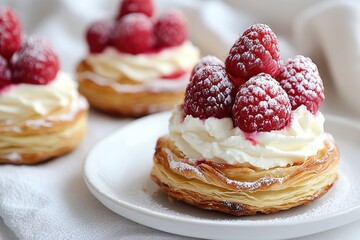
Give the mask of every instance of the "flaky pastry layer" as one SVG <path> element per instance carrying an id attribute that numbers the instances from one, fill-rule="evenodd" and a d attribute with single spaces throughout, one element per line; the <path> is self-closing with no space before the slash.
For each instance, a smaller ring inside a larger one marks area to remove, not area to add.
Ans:
<path id="1" fill-rule="evenodd" d="M 330 136 L 325 142 L 325 148 L 320 150 L 316 155 L 308 158 L 304 163 L 286 167 L 278 167 L 265 170 L 244 165 L 231 165 L 203 160 L 194 161 L 189 159 L 179 150 L 167 136 L 158 139 L 154 156 L 154 164 L 151 174 L 152 179 L 160 186 L 161 190 L 169 196 L 200 208 L 219 211 L 238 216 L 245 215 L 253 215 L 257 213 L 263 213 L 268 214 L 310 203 L 324 194 L 330 189 L 337 178 L 337 167 L 339 160 L 339 150 Z"/>
<path id="2" fill-rule="evenodd" d="M 76 109 L 72 109 L 71 112 L 63 113 L 61 116 L 57 115 L 46 116 L 42 118 L 34 119 L 30 119 L 24 122 L 18 123 L 14 125 L 0 125 L 0 163 L 13 164 L 36 164 L 67 153 L 74 149 L 81 141 L 87 129 L 87 120 L 88 110 L 86 100 L 82 97 L 79 101 L 79 105 Z"/>
<path id="3" fill-rule="evenodd" d="M 88 100 L 91 106 L 99 110 L 110 114 L 134 117 L 138 117 L 152 113 L 158 112 L 171 109 L 177 104 L 181 102 L 183 98 L 185 89 L 180 89 L 176 91 L 138 91 L 134 92 L 122 91 L 117 91 L 109 85 L 96 84 L 98 83 L 89 78 L 83 77 L 78 77 L 79 85 L 79 90 Z M 92 74 L 96 74 L 88 64 L 84 60 L 77 66 L 77 74 L 79 76 L 83 73 L 91 72 Z M 127 84 L 134 85 L 134 81 L 127 79 L 122 79 L 122 83 Z"/>

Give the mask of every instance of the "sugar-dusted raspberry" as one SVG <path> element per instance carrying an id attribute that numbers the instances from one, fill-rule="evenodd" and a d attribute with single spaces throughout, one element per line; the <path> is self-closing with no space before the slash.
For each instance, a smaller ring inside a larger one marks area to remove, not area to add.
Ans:
<path id="1" fill-rule="evenodd" d="M 238 40 L 234 44 L 230 50 L 228 55 L 225 61 L 226 69 L 232 77 L 242 79 L 245 81 L 251 77 L 261 73 L 266 73 L 274 77 L 278 75 L 281 62 L 279 51 L 279 48 L 276 36 L 270 28 L 270 27 L 264 24 L 256 24 L 248 28 Z"/>
<path id="2" fill-rule="evenodd" d="M 291 114 L 291 108 L 290 101 L 285 91 L 281 87 L 279 83 L 269 75 L 263 73 L 253 77 L 241 86 L 236 96 L 232 111 L 234 124 L 242 130 L 246 132 L 267 132 L 273 130 L 278 130 L 284 128 L 289 121 Z"/>
<path id="3" fill-rule="evenodd" d="M 18 53 L 12 58 L 12 62 L 11 66 L 13 75 L 12 78 L 14 82 L 19 83 L 24 83 L 35 84 L 39 85 L 46 84 L 51 81 L 55 78 L 59 69 L 59 60 L 58 56 L 50 44 L 45 40 L 37 36 L 31 36 L 27 41 Z"/>
<path id="4" fill-rule="evenodd" d="M 181 11 L 175 9 L 171 9 L 163 14 L 158 20 L 155 25 L 154 30 L 156 38 L 156 46 L 160 48 L 162 47 L 177 46 L 182 44 L 186 40 L 188 36 L 187 31 L 186 21 L 184 16 Z"/>
<path id="5" fill-rule="evenodd" d="M 211 55 L 207 55 L 200 59 L 196 65 L 193 68 L 191 75 L 191 77 L 200 69 L 206 66 L 224 66 L 224 64 L 220 59 L 216 57 Z"/>
<path id="6" fill-rule="evenodd" d="M 88 28 L 86 34 L 86 38 L 90 52 L 93 53 L 99 53 L 103 51 L 110 43 L 111 35 L 113 31 L 115 26 L 115 22 L 111 19 L 103 19 L 95 22 Z"/>
<path id="7" fill-rule="evenodd" d="M 116 27 L 115 26 L 114 34 L 112 40 L 114 46 L 120 51 L 129 53 L 133 54 L 137 54 L 147 52 L 153 49 L 154 42 L 153 27 L 153 23 L 149 17 L 141 13 L 133 13 L 127 15 L 120 19 Z"/>
<path id="8" fill-rule="evenodd" d="M 280 70 L 280 74 L 278 75 L 277 79 L 282 87 L 287 93 L 289 97 L 291 105 L 293 110 L 297 108 L 301 105 L 305 105 L 308 110 L 314 114 L 317 112 L 320 106 L 324 99 L 324 90 L 323 83 L 318 71 L 317 67 L 310 58 L 298 55 L 293 58 L 288 60 L 285 64 L 281 66 Z"/>
<path id="9" fill-rule="evenodd" d="M 1 8 L 0 11 L 0 55 L 9 60 L 13 54 L 20 49 L 21 43 L 22 33 L 22 29 L 21 24 L 19 18 L 15 14 L 12 9 L 8 8 Z"/>
<path id="10" fill-rule="evenodd" d="M 148 16 L 148 17 L 152 17 L 152 16 L 154 12 L 154 5 L 152 0 L 123 0 L 122 4 L 120 5 L 120 9 L 119 13 L 117 17 L 117 20 L 121 19 L 124 16 L 131 13 L 142 13 Z"/>
<path id="11" fill-rule="evenodd" d="M 11 84 L 11 72 L 7 62 L 6 59 L 1 56 L 0 57 L 0 90 L 5 87 Z"/>
<path id="12" fill-rule="evenodd" d="M 224 67 L 220 66 L 205 66 L 197 71 L 191 80 L 186 89 L 184 103 L 184 110 L 185 114 L 202 119 L 206 119 L 210 117 L 222 118 L 231 116 L 231 110 L 235 95 L 236 95 L 236 87 L 229 79 Z"/>

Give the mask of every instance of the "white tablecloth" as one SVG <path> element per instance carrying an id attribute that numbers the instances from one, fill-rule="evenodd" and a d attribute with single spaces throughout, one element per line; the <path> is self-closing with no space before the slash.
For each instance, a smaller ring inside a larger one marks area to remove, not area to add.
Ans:
<path id="1" fill-rule="evenodd" d="M 204 54 L 214 54 L 221 58 L 225 57 L 229 48 L 242 31 L 250 25 L 257 22 L 267 23 L 278 35 L 284 60 L 298 52 L 312 57 L 319 67 L 326 87 L 326 99 L 322 108 L 322 112 L 341 115 L 359 122 L 360 116 L 359 93 L 360 89 L 360 3 L 353 1 L 306 1 L 284 0 L 260 1 L 203 1 L 199 0 L 177 1 L 160 1 L 156 1 L 159 12 L 173 4 L 183 9 L 190 22 L 190 36 L 194 43 L 199 46 Z M 89 121 L 89 130 L 82 144 L 72 153 L 41 165 L 31 166 L 18 166 L 4 165 L 0 166 L 0 239 L 178 239 L 185 238 L 168 234 L 139 225 L 113 213 L 96 200 L 87 189 L 81 175 L 81 165 L 86 154 L 99 140 L 133 120 L 131 119 L 115 118 L 91 111 Z M 117 9 L 118 1 L 92 0 L 82 1 L 64 0 L 60 1 L 22 0 L 3 0 L 0 4 L 12 6 L 21 18 L 28 35 L 39 34 L 50 40 L 58 51 L 62 61 L 62 69 L 72 73 L 76 64 L 86 53 L 86 46 L 83 39 L 84 30 L 90 22 L 108 15 L 114 15 Z M 325 232 L 302 238 L 311 240 L 320 239 L 360 239 L 360 220 L 351 224 Z"/>

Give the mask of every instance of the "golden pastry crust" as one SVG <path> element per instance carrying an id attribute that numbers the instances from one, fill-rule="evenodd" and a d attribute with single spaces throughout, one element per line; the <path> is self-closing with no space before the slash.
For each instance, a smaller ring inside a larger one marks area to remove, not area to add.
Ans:
<path id="1" fill-rule="evenodd" d="M 88 77 L 81 75 L 84 73 L 90 73 L 95 74 L 90 66 L 83 60 L 78 66 L 76 72 L 77 70 L 79 85 L 79 90 L 88 100 L 91 106 L 98 110 L 111 114 L 132 117 L 138 117 L 153 113 L 171 109 L 178 103 L 182 102 L 185 89 L 180 89 L 176 91 L 145 91 L 145 90 L 133 92 L 121 91 L 117 91 L 109 85 L 103 85 L 99 84 Z M 122 83 L 127 84 L 134 85 L 134 82 L 128 79 L 121 79 Z"/>
<path id="2" fill-rule="evenodd" d="M 7 124 L 0 124 L 0 164 L 36 164 L 70 152 L 80 143 L 87 129 L 87 121 L 88 109 L 86 101 L 82 96 L 79 101 L 79 105 L 77 109 L 72 109 L 71 111 L 60 116 L 54 115 L 45 117 L 38 119 L 30 119 L 24 122 L 9 125 Z"/>
<path id="3" fill-rule="evenodd" d="M 278 167 L 265 170 L 244 165 L 230 165 L 223 163 L 217 163 L 209 161 L 190 161 L 173 143 L 168 137 L 162 137 L 158 139 L 154 156 L 154 164 L 151 174 L 152 179 L 158 184 L 163 192 L 174 198 L 203 209 L 214 210 L 228 213 L 237 216 L 261 213 L 269 214 L 310 203 L 324 194 L 330 189 L 337 178 L 337 167 L 339 159 L 339 151 L 332 138 L 325 140 L 325 148 L 318 151 L 317 155 L 308 158 L 304 163 L 286 167 Z"/>

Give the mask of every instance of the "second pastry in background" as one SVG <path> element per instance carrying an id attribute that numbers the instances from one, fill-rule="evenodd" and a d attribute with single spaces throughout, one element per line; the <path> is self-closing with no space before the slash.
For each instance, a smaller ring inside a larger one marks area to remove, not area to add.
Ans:
<path id="1" fill-rule="evenodd" d="M 57 52 L 48 41 L 41 37 L 32 35 L 27 37 L 22 28 L 20 20 L 12 9 L 7 7 L 0 9 L 0 127 L 0 164 L 36 164 L 65 154 L 71 151 L 80 144 L 87 129 L 88 104 L 84 97 L 77 92 L 77 83 L 66 73 L 61 70 L 59 57 Z"/>
<path id="2" fill-rule="evenodd" d="M 89 53 L 80 63 L 77 68 L 77 76 L 79 83 L 79 90 L 88 100 L 91 106 L 106 113 L 125 116 L 137 117 L 173 108 L 176 104 L 181 102 L 191 70 L 199 58 L 199 50 L 188 39 L 186 19 L 182 13 L 175 9 L 169 10 L 156 17 L 154 13 L 155 9 L 152 0 L 141 1 L 131 0 L 126 0 L 121 3 L 118 15 L 95 22 L 87 28 L 86 38 L 89 49 Z"/>

